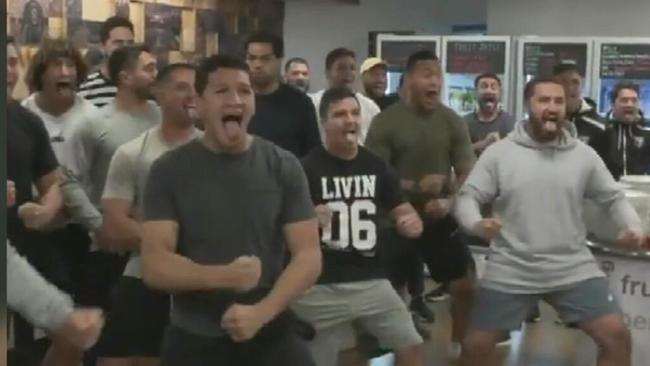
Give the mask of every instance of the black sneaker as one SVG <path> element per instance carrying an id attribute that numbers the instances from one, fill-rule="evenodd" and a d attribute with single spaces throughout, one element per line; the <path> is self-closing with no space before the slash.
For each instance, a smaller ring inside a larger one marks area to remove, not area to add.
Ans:
<path id="1" fill-rule="evenodd" d="M 443 284 L 432 290 L 425 295 L 424 298 L 426 302 L 438 302 L 446 300 L 449 296 L 447 286 Z"/>
<path id="2" fill-rule="evenodd" d="M 428 307 L 423 301 L 422 297 L 418 297 L 411 300 L 410 307 L 411 311 L 419 316 L 424 320 L 429 323 L 433 323 L 435 320 L 435 316 L 432 310 L 428 308 Z"/>

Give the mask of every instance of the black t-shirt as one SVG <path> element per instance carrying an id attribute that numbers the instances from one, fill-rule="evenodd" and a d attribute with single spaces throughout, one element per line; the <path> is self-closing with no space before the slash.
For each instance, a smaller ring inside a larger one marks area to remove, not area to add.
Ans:
<path id="1" fill-rule="evenodd" d="M 321 144 L 320 134 L 315 109 L 312 102 L 305 94 L 294 88 L 284 84 L 280 84 L 279 88 L 270 95 L 256 95 L 256 112 L 249 126 L 249 133 L 262 137 L 291 152 L 299 158 L 304 156 L 315 147 Z"/>
<path id="2" fill-rule="evenodd" d="M 7 179 L 15 182 L 16 192 L 16 204 L 11 208 L 7 210 L 7 222 L 8 238 L 19 250 L 25 240 L 29 240 L 28 230 L 24 226 L 17 214 L 17 208 L 23 204 L 33 200 L 32 185 L 42 177 L 54 171 L 59 165 L 50 143 L 48 133 L 41 119 L 15 101 L 10 101 L 7 106 Z"/>
<path id="3" fill-rule="evenodd" d="M 380 218 L 396 207 L 404 202 L 400 189 L 399 177 L 396 172 L 381 159 L 360 146 L 358 155 L 352 160 L 343 160 L 329 154 L 321 145 L 313 150 L 302 162 L 308 181 L 312 198 L 315 205 L 325 204 L 332 211 L 332 221 L 330 227 L 320 230 L 323 259 L 323 268 L 318 283 L 335 283 L 361 281 L 379 278 L 383 278 L 385 274 L 377 257 L 378 226 Z"/>
<path id="4" fill-rule="evenodd" d="M 379 107 L 381 111 L 382 111 L 389 107 L 396 102 L 399 101 L 399 96 L 396 94 L 390 94 L 388 95 L 382 96 L 378 98 L 372 98 L 372 99 Z"/>

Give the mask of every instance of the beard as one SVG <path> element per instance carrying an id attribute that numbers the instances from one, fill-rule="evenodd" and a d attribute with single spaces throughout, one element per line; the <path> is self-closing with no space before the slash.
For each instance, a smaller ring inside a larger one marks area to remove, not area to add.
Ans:
<path id="1" fill-rule="evenodd" d="M 297 80 L 293 80 L 289 82 L 290 85 L 306 93 L 309 91 L 309 86 L 310 88 L 309 81 L 310 80 L 305 80 L 299 79 Z"/>
<path id="2" fill-rule="evenodd" d="M 548 142 L 564 136 L 563 128 L 564 124 L 563 117 L 559 113 L 551 112 L 544 112 L 539 118 L 535 116 L 531 115 L 530 120 L 533 130 L 537 139 L 544 142 Z"/>

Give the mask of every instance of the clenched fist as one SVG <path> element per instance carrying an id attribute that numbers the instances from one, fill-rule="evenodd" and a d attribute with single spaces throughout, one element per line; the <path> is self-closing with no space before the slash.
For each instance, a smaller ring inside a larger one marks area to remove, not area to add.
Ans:
<path id="1" fill-rule="evenodd" d="M 33 202 L 28 202 L 18 207 L 18 214 L 21 219 L 26 227 L 33 230 L 38 230 L 44 228 L 53 218 L 51 214 L 47 210 L 44 206 Z"/>
<path id="2" fill-rule="evenodd" d="M 320 228 L 324 228 L 328 227 L 331 223 L 332 217 L 332 213 L 330 209 L 325 205 L 321 204 L 321 205 L 316 205 L 315 210 Z"/>
<path id="3" fill-rule="evenodd" d="M 476 234 L 483 239 L 489 242 L 493 240 L 497 235 L 501 229 L 501 225 L 497 219 L 491 218 L 486 218 L 478 222 L 474 230 L 475 234 Z"/>
<path id="4" fill-rule="evenodd" d="M 633 250 L 638 250 L 642 248 L 644 239 L 641 230 L 628 228 L 621 231 L 618 236 L 616 243 L 620 246 L 626 249 Z"/>
<path id="5" fill-rule="evenodd" d="M 445 217 L 449 214 L 451 207 L 451 201 L 448 199 L 435 199 L 428 202 L 425 207 L 425 211 L 431 218 L 436 219 L 441 219 Z"/>
<path id="6" fill-rule="evenodd" d="M 89 349 L 97 342 L 104 324 L 104 319 L 102 311 L 98 309 L 79 309 L 72 312 L 61 327 L 55 332 L 59 335 L 63 337 L 76 346 L 83 350 Z"/>
<path id="7" fill-rule="evenodd" d="M 230 273 L 233 279 L 234 288 L 236 291 L 245 292 L 254 288 L 258 285 L 262 270 L 261 262 L 257 256 L 240 256 L 228 265 L 229 267 Z"/>
<path id="8" fill-rule="evenodd" d="M 265 324 L 268 320 L 263 312 L 256 305 L 246 305 L 234 304 L 223 314 L 221 325 L 228 333 L 232 340 L 236 342 L 244 342 L 252 339 Z"/>
<path id="9" fill-rule="evenodd" d="M 421 236 L 423 229 L 423 225 L 421 220 L 417 213 L 410 213 L 412 214 L 403 215 L 397 219 L 397 229 L 399 233 L 403 236 L 411 239 L 415 239 Z"/>

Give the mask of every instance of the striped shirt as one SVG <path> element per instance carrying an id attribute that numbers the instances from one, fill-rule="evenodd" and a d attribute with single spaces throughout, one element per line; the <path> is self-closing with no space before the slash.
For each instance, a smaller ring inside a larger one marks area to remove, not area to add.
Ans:
<path id="1" fill-rule="evenodd" d="M 117 88 L 112 81 L 106 78 L 98 71 L 89 75 L 88 77 L 80 86 L 78 94 L 95 105 L 95 106 L 99 108 L 111 102 L 115 97 L 117 92 Z"/>

